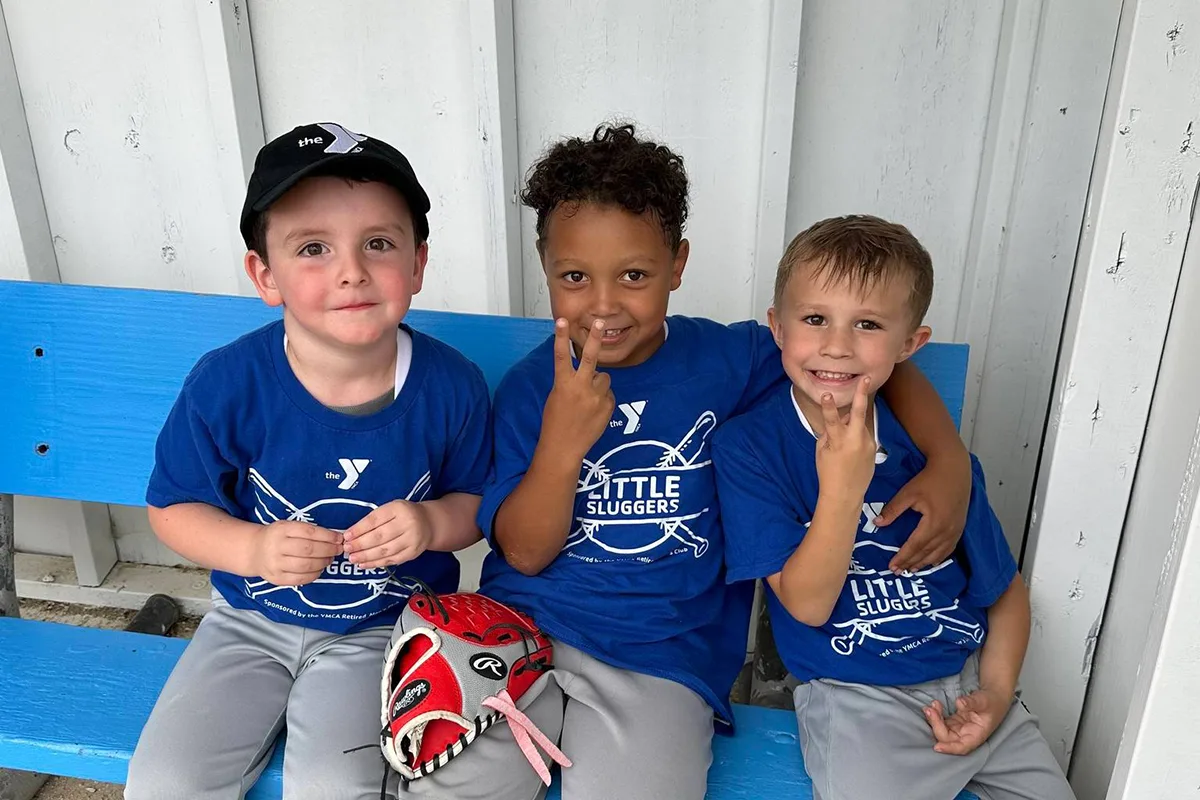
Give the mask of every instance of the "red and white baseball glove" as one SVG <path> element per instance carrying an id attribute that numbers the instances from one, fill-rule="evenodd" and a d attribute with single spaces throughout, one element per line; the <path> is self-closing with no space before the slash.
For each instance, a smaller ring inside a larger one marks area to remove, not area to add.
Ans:
<path id="1" fill-rule="evenodd" d="M 437 595 L 429 591 L 413 593 L 393 630 L 382 675 L 382 751 L 390 766 L 410 781 L 429 774 L 463 752 L 477 737 L 498 721 L 506 719 L 521 750 L 547 786 L 551 775 L 534 745 L 535 741 L 555 762 L 568 767 L 571 762 L 517 707 L 517 702 L 538 678 L 553 667 L 552 644 L 527 616 L 483 595 L 464 593 Z"/>

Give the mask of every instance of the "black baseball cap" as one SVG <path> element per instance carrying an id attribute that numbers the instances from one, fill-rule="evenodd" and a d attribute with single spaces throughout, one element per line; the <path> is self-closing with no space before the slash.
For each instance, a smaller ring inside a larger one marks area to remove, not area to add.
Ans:
<path id="1" fill-rule="evenodd" d="M 248 250 L 255 218 L 305 177 L 321 173 L 336 164 L 352 165 L 355 172 L 393 186 L 404 196 L 414 217 L 424 217 L 430 209 L 430 201 L 406 157 L 398 150 L 384 141 L 353 132 L 336 123 L 324 122 L 299 126 L 264 145 L 257 155 L 253 172 L 250 178 L 240 220 L 240 230 Z"/>

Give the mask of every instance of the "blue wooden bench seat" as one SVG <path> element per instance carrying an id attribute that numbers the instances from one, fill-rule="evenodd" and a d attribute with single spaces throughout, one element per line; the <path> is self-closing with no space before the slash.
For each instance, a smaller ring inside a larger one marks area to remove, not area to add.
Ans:
<path id="1" fill-rule="evenodd" d="M 5 320 L 0 330 L 0 416 L 7 428 L 0 440 L 0 493 L 142 506 L 157 432 L 187 371 L 201 354 L 278 316 L 255 299 L 162 292 L 0 281 L 0 304 Z M 0 766 L 122 784 L 136 740 L 161 688 L 187 642 L 183 640 L 0 617 Z M 811 798 L 811 785 L 803 769 L 793 713 L 741 705 L 735 707 L 739 734 L 715 737 L 709 798 Z M 509 366 L 552 331 L 550 321 L 412 311 L 408 323 L 455 346 L 480 365 L 493 388 Z M 917 359 L 958 419 L 965 381 L 966 347 L 959 345 L 932 345 Z M 281 797 L 281 753 L 279 749 L 249 798 Z"/>

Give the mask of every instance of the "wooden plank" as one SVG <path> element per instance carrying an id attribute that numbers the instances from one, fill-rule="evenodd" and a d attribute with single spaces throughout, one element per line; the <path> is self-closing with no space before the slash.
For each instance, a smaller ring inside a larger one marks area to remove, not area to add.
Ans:
<path id="1" fill-rule="evenodd" d="M 265 142 L 248 12 L 243 0 L 194 0 L 194 5 L 207 85 L 220 192 L 226 215 L 230 258 L 224 267 L 232 270 L 240 294 L 255 295 L 255 290 L 244 270 L 239 256 L 246 251 L 239 230 L 239 221 L 247 186 L 257 152 Z"/>
<path id="2" fill-rule="evenodd" d="M 1170 533 L 1171 542 L 1148 627 L 1149 633 L 1134 683 L 1128 717 L 1107 795 L 1112 800 L 1133 800 L 1146 797 L 1193 797 L 1200 782 L 1200 761 L 1196 757 L 1200 741 L 1190 709 L 1194 707 L 1195 690 L 1200 683 L 1200 653 L 1196 646 L 1196 616 L 1200 599 L 1200 426 L 1191 438 L 1190 456 Z M 1181 309 L 1181 313 L 1196 317 L 1195 308 Z"/>
<path id="3" fill-rule="evenodd" d="M 1097 646 L 1071 768 L 1071 782 L 1081 798 L 1106 796 L 1122 744 L 1137 739 L 1135 721 L 1142 719 L 1144 680 L 1156 670 L 1145 658 L 1157 649 L 1161 615 L 1170 600 L 1170 579 L 1180 562 L 1180 552 L 1185 542 L 1188 503 L 1196 490 L 1200 457 L 1195 438 L 1187 433 L 1200 428 L 1200 370 L 1196 370 L 1196 344 L 1200 337 L 1200 249 L 1200 229 L 1193 220 L 1156 384 L 1145 439 L 1138 461 L 1119 554 L 1108 599 L 1108 607 Z M 1176 606 L 1180 614 L 1195 614 L 1184 606 Z M 1183 737 L 1194 750 L 1200 742 Z"/>
<path id="4" fill-rule="evenodd" d="M 0 373 L 11 377 L 0 385 L 0 418 L 13 420 L 7 436 L 0 440 L 0 491 L 140 505 L 152 463 L 154 440 L 188 369 L 204 352 L 226 343 L 245 332 L 277 318 L 278 311 L 264 306 L 258 299 L 139 290 L 0 282 L 0 307 L 21 310 L 0 335 Z M 493 388 L 508 368 L 551 333 L 551 321 L 413 310 L 406 322 L 452 345 L 479 364 Z M 946 404 L 958 413 L 966 356 L 964 346 L 945 345 L 925 347 L 917 360 L 937 387 L 947 387 Z"/>
<path id="5" fill-rule="evenodd" d="M 1190 0 L 1144 0 L 1124 7 L 1089 199 L 1089 214 L 1080 245 L 1041 468 L 1038 477 L 1025 565 L 1033 604 L 1033 630 L 1022 679 L 1028 703 L 1041 718 L 1042 729 L 1061 764 L 1070 762 L 1095 647 L 1101 627 L 1137 462 L 1200 180 L 1190 133 L 1200 115 L 1200 46 L 1189 46 L 1186 31 L 1200 30 L 1200 6 Z"/>
<path id="6" fill-rule="evenodd" d="M 21 310 L 0 337 L 0 373 L 12 378 L 0 384 L 0 415 L 15 420 L 0 442 L 0 490 L 60 498 L 67 487 L 88 488 L 76 496 L 103 502 L 141 505 L 153 458 L 153 442 L 188 369 L 205 352 L 278 317 L 278 312 L 251 298 L 92 287 L 36 285 L 0 281 L 0 307 Z M 480 364 L 493 388 L 507 368 L 550 334 L 552 322 L 413 310 L 406 321 L 456 347 Z"/>
<path id="7" fill-rule="evenodd" d="M 486 222 L 484 267 L 487 284 L 487 314 L 520 315 L 523 311 L 523 282 L 521 262 L 521 225 L 518 205 L 517 136 L 513 15 L 512 0 L 482 0 L 469 4 L 473 72 L 478 121 L 478 136 Z"/>
<path id="8" fill-rule="evenodd" d="M 474 24 L 494 13 L 493 0 L 454 0 L 446 2 L 376 2 L 360 0 L 332 3 L 321 0 L 247 0 L 253 35 L 256 70 L 266 136 L 271 139 L 302 123 L 333 120 L 355 131 L 389 141 L 407 156 L 431 199 L 429 260 L 421 292 L 413 299 L 416 308 L 482 313 L 498 308 L 506 295 L 495 271 L 498 248 L 492 237 L 507 222 L 497 207 L 503 177 L 484 173 L 487 159 L 497 155 L 502 159 L 491 166 L 503 167 L 504 127 L 488 133 L 499 134 L 500 153 L 482 151 L 477 39 Z M 503 75 L 497 69 L 496 122 L 504 118 Z M 503 27 L 503 9 L 496 16 L 496 31 Z M 494 45 L 499 60 L 502 44 L 498 33 Z"/>
<path id="9" fill-rule="evenodd" d="M 770 25 L 766 62 L 766 86 L 763 105 L 754 255 L 752 262 L 753 276 L 752 315 L 765 322 L 767 309 L 773 305 L 774 282 L 778 263 L 788 242 L 787 229 L 788 199 L 796 108 L 796 96 L 802 13 L 802 4 L 791 0 L 771 0 Z"/>
<path id="10" fill-rule="evenodd" d="M 1045 0 L 1016 0 L 1004 4 L 999 44 L 990 100 L 981 166 L 974 204 L 955 337 L 969 340 L 973 350 L 967 388 L 967 412 L 962 431 L 964 438 L 970 440 L 977 402 L 980 366 L 985 353 L 1017 176 L 1021 148 L 1027 135 L 1026 120 L 1042 19 L 1045 9 Z"/>
<path id="11" fill-rule="evenodd" d="M 19 83 L 3 10 L 0 8 L 0 119 L 5 120 L 4 134 L 0 139 L 0 279 L 59 281 L 59 273 L 46 214 Z"/>
<path id="12" fill-rule="evenodd" d="M 231 252 L 231 227 L 221 185 L 210 90 L 195 9 L 191 2 L 162 3 L 151 0 L 132 0 L 112 7 L 96 4 L 6 0 L 4 7 L 44 199 L 63 281 L 218 292 L 237 292 L 243 247 Z"/>
<path id="13" fill-rule="evenodd" d="M 805 3 L 801 38 L 787 231 L 792 236 L 822 218 L 849 213 L 873 213 L 906 225 L 930 251 L 935 269 L 935 290 L 926 322 L 940 341 L 956 341 L 955 327 L 987 127 L 1003 10 L 1009 3 L 947 0 L 882 4 L 873 0 Z"/>
<path id="14" fill-rule="evenodd" d="M 5 135 L 0 138 L 0 278 L 46 282 L 60 281 L 59 267 L 48 220 L 17 73 L 4 14 L 0 8 L 0 119 L 5 119 Z M 33 502 L 23 498 L 15 502 L 16 524 L 24 525 L 37 510 L 48 514 L 59 524 L 55 527 L 64 534 L 60 541 L 40 543 L 42 548 L 65 546 L 73 554 L 80 582 L 85 585 L 98 585 L 116 561 L 116 552 L 106 508 L 86 503 L 44 501 Z"/>
<path id="15" fill-rule="evenodd" d="M 762 314 L 765 308 L 755 308 L 752 262 L 756 257 L 765 93 L 769 72 L 771 0 L 724 0 L 702 4 L 651 2 L 640 0 L 521 0 L 514 5 L 520 171 L 523 175 L 551 142 L 565 136 L 589 137 L 598 124 L 608 121 L 633 121 L 641 135 L 662 141 L 683 157 L 691 182 L 691 207 L 685 235 L 691 243 L 691 254 L 681 288 L 672 294 L 670 310 L 729 322 Z M 525 308 L 528 315 L 549 316 L 546 282 L 535 247 L 534 214 L 522 208 Z M 586 35 L 564 36 L 564 32 L 582 32 Z"/>
<path id="16" fill-rule="evenodd" d="M 989 122 L 988 145 L 977 198 L 954 339 L 971 344 L 972 359 L 963 435 L 988 469 L 989 497 L 1015 554 L 1022 549 L 1060 339 L 1115 40 L 1122 0 L 1024 0 L 1005 4 L 1006 28 L 1002 40 Z"/>

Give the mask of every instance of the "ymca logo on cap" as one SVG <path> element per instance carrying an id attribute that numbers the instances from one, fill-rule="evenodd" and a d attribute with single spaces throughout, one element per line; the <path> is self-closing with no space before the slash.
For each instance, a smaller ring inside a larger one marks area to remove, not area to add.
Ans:
<path id="1" fill-rule="evenodd" d="M 430 201 L 407 158 L 397 149 L 383 140 L 354 132 L 335 122 L 319 122 L 299 126 L 265 144 L 257 154 L 253 171 L 249 179 L 239 227 L 248 248 L 253 246 L 252 235 L 255 219 L 294 185 L 309 175 L 324 174 L 337 169 L 339 162 L 352 162 L 351 170 L 356 177 L 388 183 L 401 192 L 415 218 L 423 219 L 430 209 Z"/>
<path id="2" fill-rule="evenodd" d="M 318 126 L 334 137 L 332 142 L 324 148 L 323 152 L 331 154 L 347 154 L 362 151 L 360 143 L 366 141 L 368 137 L 351 131 L 336 123 L 317 123 Z M 303 147 L 316 144 L 324 144 L 324 137 L 315 136 L 311 137 L 303 137 L 298 140 L 298 146 Z"/>

